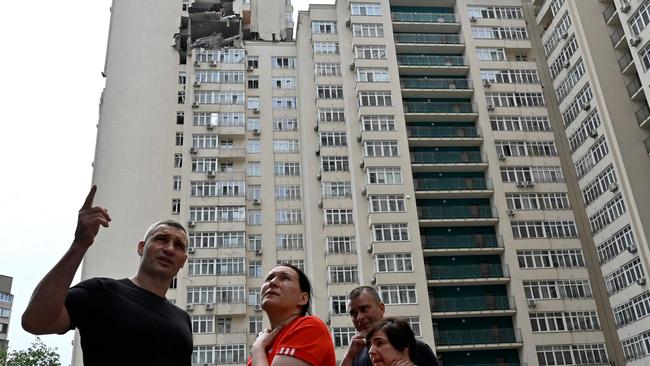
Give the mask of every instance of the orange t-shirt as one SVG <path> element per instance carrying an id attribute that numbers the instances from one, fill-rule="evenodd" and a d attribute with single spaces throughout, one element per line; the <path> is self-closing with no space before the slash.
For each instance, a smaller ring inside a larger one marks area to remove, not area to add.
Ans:
<path id="1" fill-rule="evenodd" d="M 328 329 L 321 319 L 313 316 L 303 316 L 295 319 L 282 329 L 267 352 L 267 359 L 270 366 L 273 360 L 276 355 L 282 355 L 296 358 L 306 362 L 313 366 L 336 366 L 336 359 L 334 347 L 332 339 Z M 252 366 L 252 359 L 249 358 L 247 365 Z"/>

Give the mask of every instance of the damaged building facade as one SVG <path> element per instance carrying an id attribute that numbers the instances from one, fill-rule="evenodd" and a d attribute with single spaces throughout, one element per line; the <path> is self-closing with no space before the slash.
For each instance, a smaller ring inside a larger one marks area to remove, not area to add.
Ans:
<path id="1" fill-rule="evenodd" d="M 648 181 L 649 118 L 634 123 L 635 133 L 626 135 L 624 163 L 613 148 L 605 152 L 618 181 L 615 190 L 605 186 L 597 172 L 603 171 L 597 160 L 576 169 L 570 157 L 603 153 L 595 143 L 622 135 L 606 128 L 614 117 L 603 118 L 589 137 L 583 132 L 578 148 L 562 121 L 565 106 L 582 127 L 599 105 L 581 103 L 572 68 L 555 63 L 555 52 L 569 52 L 574 38 L 543 29 L 566 24 L 547 14 L 579 9 L 557 0 L 339 0 L 333 5 L 313 5 L 298 14 L 294 35 L 291 0 L 139 0 L 113 0 L 93 178 L 99 189 L 96 199 L 111 211 L 111 229 L 103 230 L 83 262 L 82 277 L 127 277 L 137 267 L 135 247 L 149 223 L 169 217 L 186 224 L 190 235 L 189 261 L 169 287 L 168 298 L 191 315 L 194 335 L 193 365 L 245 364 L 253 341 L 268 322 L 261 309 L 259 291 L 266 273 L 278 263 L 289 262 L 305 269 L 314 286 L 312 313 L 328 323 L 340 360 L 355 332 L 346 310 L 346 295 L 354 286 L 376 286 L 390 315 L 408 318 L 417 336 L 434 347 L 443 366 L 494 365 L 641 365 L 650 361 L 650 296 L 645 280 L 647 276 L 650 197 L 645 190 L 633 189 Z M 612 93 L 625 96 L 622 78 L 608 80 Z M 596 221 L 594 207 L 607 207 L 612 197 L 624 203 L 601 212 Z M 602 1 L 580 6 L 592 12 L 611 7 Z M 647 102 L 636 88 L 633 101 L 648 110 Z M 72 364 L 81 366 L 81 353 L 76 345 Z M 635 162 L 634 175 L 624 171 L 629 161 Z"/>

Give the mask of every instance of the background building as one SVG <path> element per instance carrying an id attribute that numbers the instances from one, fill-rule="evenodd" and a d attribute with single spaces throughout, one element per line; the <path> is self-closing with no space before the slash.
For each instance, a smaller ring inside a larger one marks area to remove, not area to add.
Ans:
<path id="1" fill-rule="evenodd" d="M 294 42 L 290 2 L 284 0 L 242 1 L 114 1 L 105 70 L 107 79 L 100 110 L 94 180 L 99 186 L 96 201 L 108 207 L 114 222 L 100 236 L 84 261 L 82 276 L 129 276 L 137 266 L 136 244 L 151 221 L 171 217 L 189 225 L 191 254 L 183 273 L 171 284 L 168 297 L 192 314 L 196 364 L 245 363 L 248 348 L 266 321 L 258 304 L 262 276 L 278 263 L 290 262 L 304 268 L 314 283 L 314 312 L 330 325 L 339 358 L 355 332 L 346 313 L 346 293 L 360 284 L 376 286 L 390 314 L 408 318 L 419 337 L 434 347 L 444 366 L 493 365 L 619 364 L 648 355 L 647 314 L 650 302 L 646 286 L 648 201 L 647 110 L 641 77 L 629 79 L 630 66 L 642 69 L 643 58 L 634 53 L 621 74 L 615 49 L 626 47 L 602 38 L 615 21 L 600 14 L 606 2 L 491 0 L 377 0 L 339 1 L 334 5 L 314 5 L 299 14 Z"/>
<path id="2" fill-rule="evenodd" d="M 12 277 L 0 275 L 0 351 L 7 351 L 8 343 L 7 335 L 11 316 L 11 311 L 13 300 L 13 296 L 11 293 Z"/>

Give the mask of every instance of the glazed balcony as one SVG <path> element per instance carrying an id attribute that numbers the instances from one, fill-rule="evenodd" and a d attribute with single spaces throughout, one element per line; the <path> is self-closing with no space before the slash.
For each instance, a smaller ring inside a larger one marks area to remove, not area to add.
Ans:
<path id="1" fill-rule="evenodd" d="M 469 98 L 473 93 L 473 86 L 471 80 L 465 79 L 430 78 L 401 78 L 400 83 L 403 97 L 408 98 L 425 98 L 430 97 L 434 98 L 443 97 L 449 98 L 453 97 L 462 98 Z"/>
<path id="2" fill-rule="evenodd" d="M 432 281 L 464 280 L 473 281 L 477 281 L 483 283 L 489 280 L 499 280 L 499 282 L 507 281 L 509 277 L 509 273 L 506 265 L 500 264 L 477 264 L 455 265 L 431 265 L 425 263 L 425 271 L 427 280 Z"/>
<path id="3" fill-rule="evenodd" d="M 460 126 L 456 127 L 448 126 L 407 126 L 407 133 L 410 146 L 479 146 L 482 141 L 482 136 L 480 128 L 468 126 Z"/>
<path id="4" fill-rule="evenodd" d="M 454 254 L 461 255 L 465 254 L 469 255 L 482 254 L 497 254 L 503 251 L 503 242 L 501 237 L 494 234 L 470 234 L 468 235 L 421 235 L 421 245 L 425 256 L 448 255 Z"/>
<path id="5" fill-rule="evenodd" d="M 648 105 L 644 105 L 644 106 L 635 112 L 637 121 L 640 127 L 644 128 L 645 127 L 650 127 L 650 109 Z"/>
<path id="6" fill-rule="evenodd" d="M 629 50 L 626 50 L 618 60 L 619 67 L 621 71 L 625 74 L 631 74 L 635 72 L 636 71 L 636 67 L 634 63 L 632 55 Z"/>
<path id="7" fill-rule="evenodd" d="M 640 79 L 636 76 L 635 76 L 632 81 L 627 84 L 626 87 L 631 100 L 638 101 L 642 99 L 643 99 L 644 93 L 642 85 Z"/>
<path id="8" fill-rule="evenodd" d="M 415 192 L 417 198 L 489 198 L 493 192 L 491 181 L 485 178 L 415 178 L 414 183 Z"/>
<path id="9" fill-rule="evenodd" d="M 613 46 L 617 49 L 621 49 L 625 48 L 626 45 L 625 40 L 626 38 L 625 33 L 622 27 L 618 27 L 614 32 L 610 34 L 610 39 L 612 43 Z"/>
<path id="10" fill-rule="evenodd" d="M 468 60 L 465 56 L 447 55 L 397 55 L 397 59 L 400 75 L 467 75 L 469 71 L 469 65 Z"/>
<path id="11" fill-rule="evenodd" d="M 620 24 L 620 21 L 616 7 L 614 2 L 611 2 L 609 6 L 604 10 L 603 10 L 602 14 L 608 26 L 609 25 L 615 25 Z"/>
<path id="12" fill-rule="evenodd" d="M 439 206 L 417 207 L 418 218 L 420 222 L 420 226 L 444 226 L 453 223 L 459 226 L 486 225 L 491 225 L 498 222 L 498 215 L 495 207 L 489 206 L 474 205 L 472 206 L 468 205 L 466 206 Z"/>
<path id="13" fill-rule="evenodd" d="M 410 153 L 411 162 L 413 171 L 419 172 L 444 171 L 448 172 L 459 171 L 475 171 L 487 168 L 487 158 L 486 154 L 479 151 L 418 151 Z"/>
<path id="14" fill-rule="evenodd" d="M 437 13 L 415 12 L 393 12 L 391 13 L 393 24 L 393 28 L 395 32 L 445 32 L 449 33 L 453 32 L 457 33 L 460 29 L 460 21 L 458 15 L 451 13 Z"/>
<path id="15" fill-rule="evenodd" d="M 518 329 L 507 329 L 473 329 L 461 330 L 439 331 L 434 331 L 434 337 L 437 350 L 442 351 L 478 349 L 513 348 L 522 347 L 521 335 Z"/>
<path id="16" fill-rule="evenodd" d="M 433 33 L 394 33 L 394 39 L 397 53 L 460 53 L 464 51 L 465 46 L 459 34 Z"/>
<path id="17" fill-rule="evenodd" d="M 478 117 L 477 107 L 475 103 L 466 102 L 419 101 L 415 102 L 407 101 L 403 103 L 404 112 L 408 121 L 419 122 L 417 121 L 432 122 L 465 121 L 475 121 Z"/>
<path id="18" fill-rule="evenodd" d="M 432 316 L 436 318 L 465 316 L 478 316 L 501 315 L 515 313 L 516 309 L 514 299 L 510 297 L 502 295 L 498 296 L 491 296 L 454 297 L 447 297 L 437 298 L 430 295 L 429 300 Z"/>

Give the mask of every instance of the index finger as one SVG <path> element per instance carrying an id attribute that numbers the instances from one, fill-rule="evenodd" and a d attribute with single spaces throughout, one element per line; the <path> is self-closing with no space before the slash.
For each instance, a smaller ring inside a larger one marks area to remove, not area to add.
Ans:
<path id="1" fill-rule="evenodd" d="M 93 203 L 94 198 L 97 188 L 97 186 L 93 184 L 90 191 L 85 200 L 84 204 L 82 205 L 82 209 L 84 209 L 91 208 Z"/>

